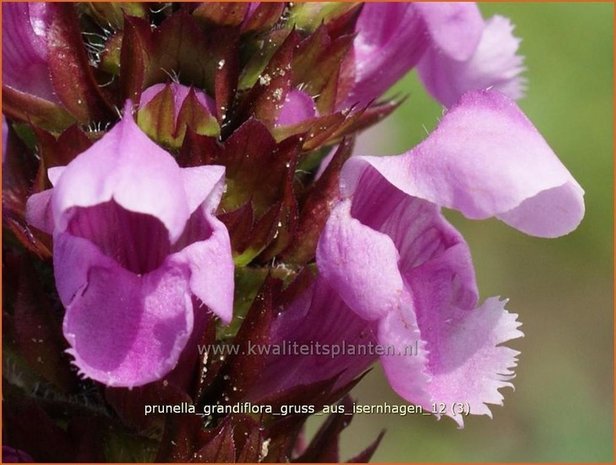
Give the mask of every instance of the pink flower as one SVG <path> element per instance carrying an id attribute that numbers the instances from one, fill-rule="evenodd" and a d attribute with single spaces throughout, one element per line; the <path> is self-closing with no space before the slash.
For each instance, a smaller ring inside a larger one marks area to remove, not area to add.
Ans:
<path id="1" fill-rule="evenodd" d="M 503 398 L 497 389 L 510 385 L 517 352 L 499 344 L 521 336 L 515 316 L 504 309 L 505 303 L 496 297 L 479 304 L 470 252 L 463 238 L 441 215 L 440 206 L 455 208 L 470 218 L 479 219 L 495 216 L 525 233 L 545 237 L 554 237 L 568 233 L 577 227 L 584 213 L 583 191 L 532 125 L 513 102 L 497 92 L 482 91 L 467 94 L 445 116 L 436 130 L 420 145 L 403 155 L 391 157 L 354 157 L 347 162 L 341 174 L 342 199 L 334 209 L 320 238 L 317 253 L 317 263 L 321 276 L 351 310 L 369 325 L 379 345 L 396 347 L 401 355 L 407 347 L 419 344 L 418 356 L 390 355 L 380 357 L 392 388 L 405 399 L 431 410 L 433 404 L 445 404 L 445 413 L 462 425 L 464 419 L 454 410 L 457 404 L 469 405 L 471 414 L 491 414 L 486 404 L 500 404 Z"/>
<path id="2" fill-rule="evenodd" d="M 227 229 L 213 214 L 223 193 L 224 167 L 208 166 L 181 169 L 172 156 L 153 143 L 134 123 L 127 105 L 123 119 L 100 140 L 66 166 L 48 170 L 54 188 L 32 196 L 28 201 L 27 218 L 31 224 L 54 235 L 54 266 L 57 290 L 66 309 L 63 330 L 76 364 L 82 374 L 111 386 L 138 386 L 159 379 L 173 369 L 192 332 L 194 319 L 207 307 L 225 322 L 231 321 L 233 296 L 233 266 Z"/>

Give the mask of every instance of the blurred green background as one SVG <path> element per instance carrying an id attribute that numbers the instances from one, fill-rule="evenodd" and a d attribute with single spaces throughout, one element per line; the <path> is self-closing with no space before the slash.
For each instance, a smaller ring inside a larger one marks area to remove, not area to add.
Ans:
<path id="1" fill-rule="evenodd" d="M 526 57 L 528 92 L 520 105 L 586 191 L 586 216 L 581 226 L 571 235 L 553 241 L 524 236 L 496 220 L 473 222 L 454 214 L 448 215 L 470 243 L 482 298 L 499 295 L 510 298 L 508 309 L 520 315 L 525 338 L 507 344 L 521 351 L 514 391 L 504 388 L 505 405 L 492 407 L 494 418 L 468 416 L 465 429 L 459 431 L 452 420 L 417 415 L 399 416 L 358 415 L 343 436 L 342 458 L 352 457 L 385 427 L 387 432 L 373 461 L 612 461 L 613 453 L 613 201 L 613 5 L 605 3 L 566 4 L 562 3 L 526 4 L 493 3 L 479 5 L 486 19 L 496 13 L 510 17 L 516 26 L 515 34 L 522 38 L 521 53 Z M 411 95 L 398 112 L 362 137 L 357 150 L 363 154 L 396 154 L 407 150 L 425 137 L 426 131 L 434 127 L 443 110 L 424 91 L 413 72 L 392 90 Z M 378 366 L 353 392 L 358 403 L 404 403 L 391 391 Z"/>

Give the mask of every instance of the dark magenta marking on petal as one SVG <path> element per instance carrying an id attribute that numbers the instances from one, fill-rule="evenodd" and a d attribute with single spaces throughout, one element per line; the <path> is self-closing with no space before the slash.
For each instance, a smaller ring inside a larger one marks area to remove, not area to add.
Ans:
<path id="1" fill-rule="evenodd" d="M 161 221 L 150 215 L 128 211 L 112 200 L 92 207 L 74 207 L 67 229 L 70 234 L 89 240 L 99 248 L 102 253 L 113 259 L 124 268 L 137 274 L 145 274 L 159 267 L 170 251 L 169 233 Z"/>

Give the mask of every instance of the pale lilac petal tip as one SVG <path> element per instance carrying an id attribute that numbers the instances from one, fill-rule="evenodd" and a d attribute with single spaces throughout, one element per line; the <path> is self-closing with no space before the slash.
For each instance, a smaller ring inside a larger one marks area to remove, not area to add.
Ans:
<path id="1" fill-rule="evenodd" d="M 191 214 L 193 213 L 200 207 L 211 213 L 217 208 L 222 196 L 224 190 L 225 172 L 225 167 L 217 165 L 208 165 L 186 168 L 181 170 L 185 192 L 188 200 L 189 210 Z"/>
<path id="2" fill-rule="evenodd" d="M 520 74 L 524 71 L 523 56 L 517 54 L 520 42 L 513 34 L 513 26 L 509 20 L 501 16 L 495 16 L 487 21 L 480 41 L 473 53 L 467 60 L 462 61 L 456 60 L 434 49 L 428 50 L 422 58 L 418 66 L 419 74 L 428 91 L 445 106 L 449 107 L 455 104 L 464 93 L 474 90 L 489 89 L 497 90 L 511 98 L 516 100 L 524 96 L 525 80 Z"/>
<path id="3" fill-rule="evenodd" d="M 49 234 L 53 233 L 54 226 L 53 215 L 51 207 L 51 202 L 52 190 L 50 189 L 32 195 L 28 199 L 26 205 L 26 211 L 25 216 L 28 223 L 44 232 Z"/>
<path id="4" fill-rule="evenodd" d="M 445 414 L 453 418 L 459 425 L 463 427 L 463 416 L 455 413 L 455 404 L 465 403 L 471 414 L 492 416 L 487 404 L 502 405 L 503 397 L 498 390 L 503 387 L 512 387 L 510 380 L 515 376 L 513 370 L 516 366 L 518 351 L 500 345 L 515 338 L 523 337 L 523 333 L 517 328 L 521 325 L 517 320 L 517 315 L 507 312 L 504 307 L 506 301 L 501 301 L 497 298 L 489 298 L 476 310 L 465 312 L 464 317 L 449 326 L 445 335 L 439 342 L 438 350 L 430 355 L 430 393 L 434 402 L 443 402 L 447 407 Z"/>
<path id="5" fill-rule="evenodd" d="M 57 167 L 52 167 L 48 169 L 47 174 L 48 178 L 54 187 L 57 183 L 61 175 L 64 171 L 65 170 L 65 166 L 55 166 Z"/>
<path id="6" fill-rule="evenodd" d="M 248 9 L 245 16 L 244 21 L 246 21 L 251 18 L 254 13 L 259 6 L 260 6 L 261 2 L 249 2 Z"/>
<path id="7" fill-rule="evenodd" d="M 540 134 L 513 101 L 496 91 L 468 92 L 444 117 L 435 131 L 423 142 L 414 149 L 399 157 L 353 157 L 344 167 L 341 180 L 343 191 L 353 191 L 366 166 L 371 166 L 396 187 L 409 195 L 425 199 L 438 205 L 459 210 L 470 219 L 482 219 L 494 216 L 528 234 L 543 237 L 556 237 L 574 231 L 584 215 L 583 191 Z"/>
<path id="8" fill-rule="evenodd" d="M 414 6 L 421 13 L 432 41 L 432 47 L 452 59 L 461 61 L 469 58 L 479 43 L 484 24 L 479 8 L 474 2 L 415 2 Z"/>

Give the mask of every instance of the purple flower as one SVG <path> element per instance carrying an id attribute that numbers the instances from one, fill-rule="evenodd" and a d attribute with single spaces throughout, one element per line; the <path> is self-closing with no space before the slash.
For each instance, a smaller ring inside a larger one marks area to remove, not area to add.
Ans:
<path id="1" fill-rule="evenodd" d="M 470 252 L 461 235 L 442 217 L 437 206 L 423 200 L 407 196 L 373 173 L 366 173 L 361 179 L 362 189 L 336 207 L 321 237 L 317 258 L 320 272 L 350 308 L 369 324 L 377 343 L 385 349 L 396 352 L 379 357 L 391 386 L 402 397 L 431 411 L 433 403 L 446 405 L 445 413 L 463 425 L 462 416 L 452 414 L 452 407 L 458 403 L 468 403 L 472 414 L 491 414 L 486 403 L 501 404 L 502 398 L 497 389 L 508 385 L 516 363 L 517 352 L 498 344 L 521 336 L 515 314 L 508 313 L 500 300 L 493 297 L 477 308 L 477 292 Z"/>
<path id="2" fill-rule="evenodd" d="M 48 64 L 47 32 L 50 21 L 50 9 L 48 4 L 44 2 L 20 3 L 9 2 L 3 4 L 3 29 L 2 33 L 3 47 L 2 53 L 3 69 L 3 85 L 11 87 L 19 91 L 31 94 L 53 102 L 59 102 L 52 85 Z"/>
<path id="3" fill-rule="evenodd" d="M 66 309 L 63 330 L 76 364 L 82 374 L 111 386 L 138 386 L 159 379 L 173 369 L 205 305 L 225 322 L 232 320 L 233 266 L 227 229 L 213 216 L 222 194 L 225 169 L 217 165 L 181 169 L 170 155 L 151 141 L 134 123 L 127 105 L 124 118 L 99 141 L 64 167 L 50 169 L 48 175 L 54 187 L 28 199 L 27 218 L 31 224 L 54 235 L 54 267 L 57 291 Z"/>
<path id="4" fill-rule="evenodd" d="M 512 27 L 508 21 L 501 17 L 494 17 L 485 24 L 475 3 L 387 3 L 387 4 L 365 4 L 356 27 L 358 35 L 354 42 L 352 71 L 354 82 L 343 106 L 348 106 L 358 103 L 364 105 L 381 95 L 410 70 L 419 65 L 420 76 L 433 96 L 447 106 L 451 106 L 466 91 L 495 87 L 512 98 L 522 97 L 521 64 L 522 58 L 515 55 L 519 41 L 511 35 Z"/>
<path id="5" fill-rule="evenodd" d="M 502 397 L 498 389 L 510 384 L 518 353 L 499 344 L 521 336 L 515 314 L 508 313 L 499 298 L 489 298 L 480 306 L 469 248 L 462 237 L 441 215 L 440 206 L 458 209 L 468 217 L 477 219 L 495 216 L 526 233 L 553 238 L 575 229 L 584 214 L 583 191 L 560 162 L 544 140 L 513 102 L 496 92 L 483 91 L 468 94 L 446 114 L 438 128 L 422 143 L 408 153 L 395 157 L 354 157 L 347 162 L 341 174 L 341 191 L 344 198 L 334 209 L 320 238 L 317 254 L 319 272 L 350 309 L 370 325 L 379 345 L 397 348 L 397 355 L 381 356 L 383 367 L 393 389 L 404 398 L 431 410 L 434 403 L 446 405 L 445 413 L 462 425 L 462 416 L 453 414 L 451 409 L 458 403 L 468 404 L 472 414 L 491 414 L 486 404 L 502 404 Z M 418 355 L 404 356 L 405 349 L 417 344 Z"/>

